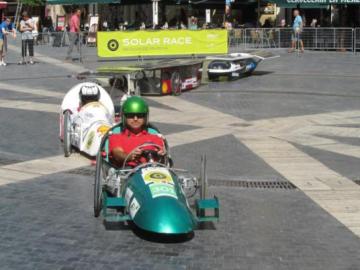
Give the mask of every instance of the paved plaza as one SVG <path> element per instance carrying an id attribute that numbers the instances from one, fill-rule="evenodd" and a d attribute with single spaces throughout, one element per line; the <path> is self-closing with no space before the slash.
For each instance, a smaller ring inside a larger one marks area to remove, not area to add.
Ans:
<path id="1" fill-rule="evenodd" d="M 62 145 L 58 138 L 58 123 L 60 104 L 65 93 L 78 82 L 71 74 L 115 62 L 97 61 L 95 48 L 85 48 L 83 62 L 63 63 L 67 47 L 54 48 L 40 45 L 35 47 L 36 65 L 17 65 L 20 53 L 18 44 L 10 43 L 8 55 L 8 66 L 0 68 L 0 269 L 54 269 L 61 270 L 84 269 L 238 269 L 264 270 L 311 269 L 352 270 L 360 269 L 360 56 L 348 53 L 307 51 L 299 56 L 281 51 L 273 51 L 281 57 L 261 64 L 253 76 L 229 82 L 222 81 L 207 83 L 197 89 L 178 96 L 154 97 L 147 98 L 151 108 L 151 119 L 167 137 L 176 167 L 189 169 L 194 174 L 199 174 L 200 157 L 203 152 L 207 155 L 210 192 L 217 195 L 221 201 L 220 221 L 206 229 L 196 231 L 193 240 L 179 243 L 159 243 L 140 238 L 128 227 L 105 227 L 101 218 L 94 218 L 92 196 L 94 168 L 86 158 L 77 153 L 68 158 L 63 158 Z"/>

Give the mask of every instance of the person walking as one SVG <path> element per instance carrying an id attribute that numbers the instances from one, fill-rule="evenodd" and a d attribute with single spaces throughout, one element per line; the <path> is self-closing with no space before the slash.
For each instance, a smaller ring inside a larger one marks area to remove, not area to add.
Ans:
<path id="1" fill-rule="evenodd" d="M 295 9 L 293 13 L 294 17 L 295 17 L 294 20 L 292 28 L 293 28 L 292 35 L 292 42 L 290 50 L 289 48 L 289 53 L 294 52 L 294 51 L 296 47 L 296 43 L 298 42 L 302 53 L 303 51 L 304 53 L 304 47 L 303 42 L 301 38 L 301 34 L 303 27 L 303 22 L 302 18 L 299 14 L 299 10 Z"/>
<path id="2" fill-rule="evenodd" d="M 80 21 L 81 11 L 80 9 L 76 9 L 73 13 L 70 19 L 69 28 L 70 26 L 69 37 L 69 42 L 70 42 L 65 61 L 70 62 L 72 61 L 72 57 L 71 55 L 74 47 L 77 42 L 80 42 L 80 37 L 79 39 L 80 31 Z"/>
<path id="3" fill-rule="evenodd" d="M 22 58 L 19 63 L 20 64 L 26 64 L 27 52 L 28 50 L 29 54 L 29 62 L 30 64 L 34 64 L 33 58 L 34 56 L 34 38 L 32 32 L 35 28 L 33 20 L 32 20 L 29 15 L 25 10 L 22 14 L 22 19 L 20 22 L 20 28 L 22 43 Z"/>
<path id="4" fill-rule="evenodd" d="M 12 26 L 10 18 L 6 18 L 1 24 L 0 22 L 0 66 L 6 66 L 7 64 L 5 61 L 5 56 L 7 48 L 7 43 L 6 45 L 7 40 L 7 36 L 11 31 L 13 34 L 14 40 L 16 37 L 16 31 L 14 27 Z"/>

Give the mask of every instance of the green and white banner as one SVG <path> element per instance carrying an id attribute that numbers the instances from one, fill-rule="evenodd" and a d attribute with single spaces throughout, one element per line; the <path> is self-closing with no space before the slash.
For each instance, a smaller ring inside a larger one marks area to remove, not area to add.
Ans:
<path id="1" fill-rule="evenodd" d="M 288 8 L 295 8 L 300 5 L 300 8 L 326 8 L 330 5 L 351 5 L 360 4 L 360 0 L 268 0 L 269 2 L 274 3 L 279 7 Z"/>
<path id="2" fill-rule="evenodd" d="M 320 4 L 324 5 L 337 4 L 360 4 L 360 0 L 287 0 L 285 1 L 289 4 Z M 273 1 L 276 2 L 278 1 Z"/>
<path id="3" fill-rule="evenodd" d="M 98 32 L 97 35 L 98 44 L 97 48 L 99 57 L 119 57 L 142 56 L 186 55 L 193 54 L 223 54 L 228 52 L 228 38 L 227 30 L 223 29 L 218 30 L 201 30 L 197 31 L 189 30 L 171 30 L 149 31 L 128 31 L 106 32 Z"/>

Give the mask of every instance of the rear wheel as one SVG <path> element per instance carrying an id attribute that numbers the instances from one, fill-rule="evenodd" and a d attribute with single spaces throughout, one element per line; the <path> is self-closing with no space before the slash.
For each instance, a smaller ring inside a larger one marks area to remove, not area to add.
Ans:
<path id="1" fill-rule="evenodd" d="M 63 139 L 64 155 L 65 157 L 69 157 L 71 154 L 71 130 L 70 115 L 70 111 L 66 110 L 63 116 L 63 123 L 64 139 Z"/>
<path id="2" fill-rule="evenodd" d="M 172 94 L 177 96 L 181 94 L 181 78 L 179 72 L 175 71 L 176 72 L 173 72 L 171 76 L 171 80 Z"/>
<path id="3" fill-rule="evenodd" d="M 94 216 L 98 218 L 102 209 L 102 192 L 103 186 L 102 188 L 103 180 L 103 176 L 102 167 L 103 159 L 101 154 L 101 150 L 97 153 L 96 164 L 95 178 L 94 187 Z"/>

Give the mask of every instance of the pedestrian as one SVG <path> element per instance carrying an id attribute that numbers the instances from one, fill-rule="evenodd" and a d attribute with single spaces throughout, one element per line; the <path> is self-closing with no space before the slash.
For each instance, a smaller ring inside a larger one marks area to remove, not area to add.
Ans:
<path id="1" fill-rule="evenodd" d="M 281 19 L 279 27 L 284 28 L 286 27 L 286 20 L 285 19 Z"/>
<path id="2" fill-rule="evenodd" d="M 78 43 L 76 42 L 80 42 L 80 21 L 81 11 L 80 9 L 76 9 L 73 13 L 70 19 L 69 26 L 70 27 L 69 34 L 69 47 L 67 53 L 67 57 L 66 55 L 65 61 L 70 62 L 72 61 L 72 56 L 71 56 L 74 46 Z M 79 46 L 81 45 L 80 43 Z"/>
<path id="3" fill-rule="evenodd" d="M 312 28 L 317 27 L 317 19 L 313 18 L 311 23 L 310 26 L 310 27 L 314 27 Z"/>
<path id="4" fill-rule="evenodd" d="M 14 40 L 16 37 L 16 31 L 14 27 L 12 26 L 10 18 L 6 18 L 1 24 L 0 22 L 0 66 L 6 66 L 7 64 L 5 61 L 5 56 L 7 48 L 7 43 L 6 45 L 7 40 L 7 36 L 11 31 L 13 34 Z"/>
<path id="5" fill-rule="evenodd" d="M 294 51 L 296 47 L 296 43 L 299 43 L 299 45 L 302 53 L 303 51 L 304 53 L 304 47 L 303 42 L 301 38 L 301 35 L 303 27 L 303 22 L 302 18 L 299 14 L 299 10 L 295 9 L 293 13 L 294 18 L 295 16 L 292 28 L 292 44 L 290 50 L 289 48 L 289 53 L 294 52 Z"/>
<path id="6" fill-rule="evenodd" d="M 22 58 L 19 63 L 20 64 L 25 64 L 28 62 L 26 61 L 27 55 L 27 50 L 29 53 L 29 62 L 30 64 L 34 64 L 33 58 L 34 56 L 34 39 L 32 31 L 36 28 L 33 21 L 25 10 L 22 14 L 22 19 L 20 22 L 20 28 L 22 43 Z"/>

